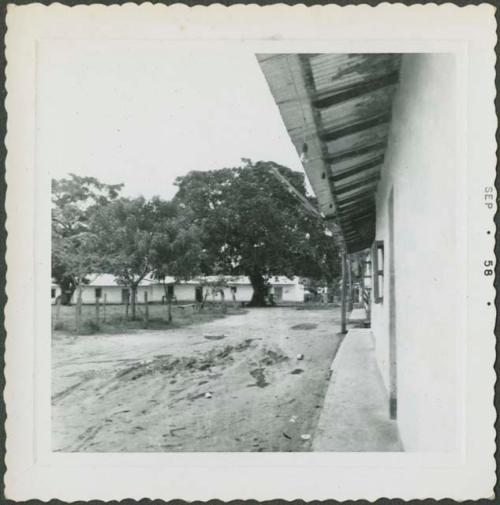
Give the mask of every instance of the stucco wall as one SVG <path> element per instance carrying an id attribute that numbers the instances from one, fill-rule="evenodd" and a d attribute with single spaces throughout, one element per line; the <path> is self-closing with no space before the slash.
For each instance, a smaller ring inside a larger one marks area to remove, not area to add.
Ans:
<path id="1" fill-rule="evenodd" d="M 144 303 L 144 292 L 148 292 L 148 302 L 161 302 L 165 294 L 163 285 L 158 284 L 147 286 L 139 286 L 137 294 L 137 303 Z M 174 295 L 178 302 L 193 302 L 195 299 L 196 284 L 174 284 Z M 304 302 L 304 287 L 300 284 L 284 285 L 283 292 L 282 301 L 299 302 Z M 102 294 L 101 303 L 106 293 L 107 303 L 114 304 L 122 302 L 121 293 L 123 288 L 120 286 L 101 286 Z M 251 285 L 242 284 L 237 286 L 236 297 L 236 302 L 249 302 L 253 294 L 253 289 Z M 82 302 L 85 304 L 91 304 L 95 303 L 95 290 L 96 286 L 84 286 L 82 293 Z M 209 291 L 208 300 L 220 301 L 220 295 L 212 296 L 210 287 L 203 286 L 203 296 Z M 230 303 L 233 299 L 230 287 L 224 287 L 225 301 Z M 72 303 L 76 303 L 77 293 L 75 292 L 72 299 Z"/>
<path id="2" fill-rule="evenodd" d="M 304 288 L 302 284 L 294 284 L 292 285 L 284 285 L 282 293 L 282 301 L 291 302 L 304 302 Z"/>
<path id="3" fill-rule="evenodd" d="M 398 424 L 405 449 L 411 451 L 446 451 L 455 449 L 457 432 L 456 419 L 456 329 L 458 253 L 456 245 L 456 112 L 455 61 L 452 55 L 439 54 L 415 55 L 403 56 L 400 86 L 395 98 L 388 148 L 377 194 L 377 239 L 384 240 L 384 301 L 372 307 L 372 326 L 376 344 L 376 354 L 385 382 L 389 387 L 389 196 L 392 188 L 394 193 L 394 239 L 396 340 Z"/>

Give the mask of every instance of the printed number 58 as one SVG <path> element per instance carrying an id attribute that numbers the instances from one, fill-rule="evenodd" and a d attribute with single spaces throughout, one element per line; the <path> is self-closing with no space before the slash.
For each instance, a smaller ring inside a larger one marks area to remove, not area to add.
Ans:
<path id="1" fill-rule="evenodd" d="M 490 276 L 494 274 L 493 269 L 489 268 L 486 268 L 484 271 L 484 275 L 486 276 Z M 492 267 L 493 265 L 493 261 L 491 260 L 488 260 L 484 261 L 484 266 L 487 267 Z"/>

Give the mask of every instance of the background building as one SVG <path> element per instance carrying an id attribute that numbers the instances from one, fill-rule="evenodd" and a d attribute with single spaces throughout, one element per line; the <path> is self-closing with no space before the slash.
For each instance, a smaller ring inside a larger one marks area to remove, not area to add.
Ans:
<path id="1" fill-rule="evenodd" d="M 218 277 L 201 277 L 197 279 L 176 282 L 174 278 L 170 277 L 165 279 L 165 284 L 148 278 L 140 282 L 137 292 L 137 303 L 144 303 L 144 294 L 147 293 L 148 301 L 154 303 L 160 303 L 165 300 L 166 293 L 178 302 L 189 302 L 202 301 L 206 295 L 208 300 L 221 301 L 221 293 L 212 293 L 212 287 L 217 284 Z M 96 274 L 89 277 L 90 282 L 82 287 L 82 304 L 93 304 L 98 298 L 102 303 L 105 297 L 108 304 L 119 304 L 126 303 L 130 292 L 127 287 L 119 283 L 113 275 L 107 274 Z M 304 302 L 304 288 L 297 277 L 290 279 L 284 276 L 274 276 L 269 280 L 270 286 L 269 293 L 273 295 L 276 302 Z M 222 287 L 225 301 L 249 302 L 253 294 L 253 289 L 248 278 L 244 276 L 227 276 L 224 280 L 225 286 Z M 72 295 L 72 303 L 76 303 L 77 291 Z M 56 294 L 52 299 L 54 304 Z M 53 284 L 53 296 L 55 286 Z"/>

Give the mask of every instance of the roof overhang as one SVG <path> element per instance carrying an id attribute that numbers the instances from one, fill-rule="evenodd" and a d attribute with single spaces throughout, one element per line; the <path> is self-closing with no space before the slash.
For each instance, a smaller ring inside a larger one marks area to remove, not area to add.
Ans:
<path id="1" fill-rule="evenodd" d="M 400 55 L 392 54 L 260 54 L 257 58 L 291 139 L 300 156 L 306 173 L 318 200 L 319 209 L 326 220 L 341 230 L 347 252 L 354 252 L 370 247 L 375 235 L 375 195 L 385 153 L 391 114 L 393 96 L 399 80 Z"/>

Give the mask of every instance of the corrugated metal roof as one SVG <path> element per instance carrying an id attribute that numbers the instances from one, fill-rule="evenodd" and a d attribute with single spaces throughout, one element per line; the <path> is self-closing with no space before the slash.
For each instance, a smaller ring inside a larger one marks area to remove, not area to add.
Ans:
<path id="1" fill-rule="evenodd" d="M 334 222 L 341 228 L 347 251 L 353 252 L 370 246 L 374 238 L 375 222 L 375 206 L 374 197 L 384 158 L 391 115 L 393 96 L 399 81 L 400 54 L 268 54 L 256 55 L 286 127 L 298 153 L 302 155 L 304 167 L 318 200 L 319 207 L 326 219 Z"/>

